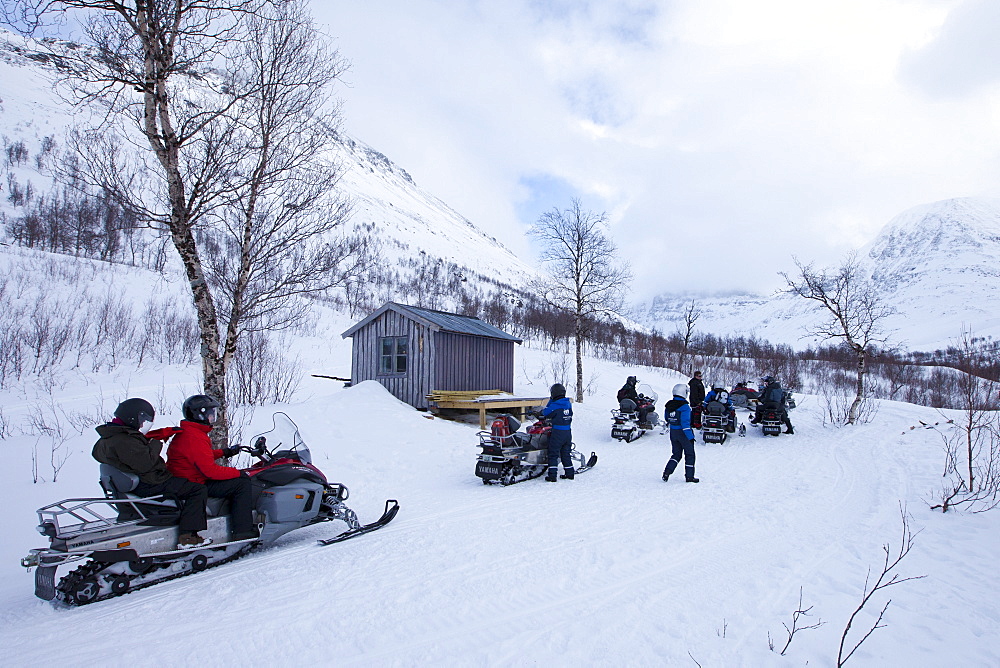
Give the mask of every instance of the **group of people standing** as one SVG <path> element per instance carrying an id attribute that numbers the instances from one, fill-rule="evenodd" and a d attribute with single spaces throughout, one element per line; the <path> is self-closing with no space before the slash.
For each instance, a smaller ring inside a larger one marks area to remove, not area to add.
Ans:
<path id="1" fill-rule="evenodd" d="M 226 498 L 230 504 L 230 540 L 246 540 L 259 537 L 253 522 L 253 493 L 252 482 L 246 473 L 236 468 L 217 464 L 216 460 L 235 456 L 240 447 L 213 448 L 209 435 L 218 417 L 219 402 L 207 395 L 194 395 L 185 400 L 182 407 L 184 417 L 179 426 L 150 430 L 156 414 L 152 405 L 143 398 L 130 398 L 119 404 L 111 421 L 96 428 L 100 437 L 91 452 L 96 460 L 138 477 L 139 481 L 133 492 L 144 497 L 163 495 L 177 500 L 179 507 L 179 524 L 178 549 L 188 549 L 208 544 L 212 540 L 199 535 L 207 526 L 206 502 L 208 497 Z M 168 446 L 166 462 L 160 455 L 166 442 Z"/>
<path id="2" fill-rule="evenodd" d="M 749 422 L 756 425 L 760 420 L 761 410 L 770 407 L 777 408 L 786 427 L 786 434 L 794 433 L 786 406 L 786 394 L 775 377 L 768 376 L 762 379 L 762 386 L 759 392 L 752 390 L 744 383 L 738 383 L 731 392 L 726 392 L 724 386 L 714 387 L 707 394 L 701 371 L 696 371 L 686 385 L 682 383 L 675 385 L 673 389 L 673 398 L 665 405 L 665 417 L 669 425 L 672 453 L 663 472 L 662 479 L 667 482 L 683 456 L 685 467 L 685 478 L 687 482 L 699 482 L 699 478 L 695 477 L 695 439 L 692 424 L 692 405 L 702 405 L 717 399 L 725 394 L 725 403 L 732 410 L 732 401 L 728 395 L 733 393 L 744 394 L 749 398 L 758 399 L 757 410 Z"/>

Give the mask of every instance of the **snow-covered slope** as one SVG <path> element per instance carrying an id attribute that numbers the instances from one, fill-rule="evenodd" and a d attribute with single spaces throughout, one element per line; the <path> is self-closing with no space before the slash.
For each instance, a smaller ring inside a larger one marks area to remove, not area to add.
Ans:
<path id="1" fill-rule="evenodd" d="M 896 341 L 913 350 L 932 350 L 945 347 L 956 339 L 963 328 L 970 328 L 976 335 L 1000 337 L 1000 314 L 994 297 L 1000 288 L 1000 200 L 981 198 L 959 198 L 917 206 L 893 218 L 868 245 L 858 251 L 858 258 L 884 292 L 885 300 L 899 311 L 885 323 Z M 742 295 L 693 299 L 702 313 L 695 329 L 720 335 L 754 335 L 776 342 L 801 346 L 811 340 L 803 337 L 804 328 L 815 320 L 815 307 L 800 298 L 779 294 L 770 296 Z M 680 295 L 664 295 L 654 299 L 646 311 L 645 322 L 667 333 L 674 331 L 692 297 Z"/>
<path id="2" fill-rule="evenodd" d="M 697 485 L 659 479 L 669 453 L 667 438 L 655 432 L 630 445 L 610 440 L 609 399 L 626 375 L 635 374 L 664 396 L 679 374 L 622 366 L 587 358 L 596 393 L 576 406 L 573 433 L 579 451 L 599 453 L 598 466 L 573 481 L 530 481 L 509 488 L 485 487 L 474 475 L 476 427 L 425 417 L 370 381 L 346 390 L 328 380 L 311 379 L 301 402 L 259 409 L 248 435 L 268 429 L 272 410 L 284 410 L 299 424 L 318 466 L 351 489 L 350 504 L 365 522 L 378 516 L 385 498 L 398 498 L 402 510 L 387 528 L 347 543 L 320 548 L 315 541 L 340 531 L 343 526 L 321 525 L 290 533 L 274 547 L 218 568 L 78 609 L 61 609 L 32 597 L 33 579 L 17 560 L 45 541 L 35 531 L 35 508 L 58 499 L 99 495 L 90 428 L 71 438 L 72 456 L 55 484 L 42 457 L 44 482 L 31 484 L 31 435 L 5 438 L 3 541 L 0 545 L 0 640 L 6 665 L 185 666 L 193 662 L 216 666 L 334 663 L 363 666 L 482 666 L 688 665 L 692 659 L 705 666 L 834 665 L 841 632 L 861 598 L 868 568 L 881 568 L 884 543 L 898 550 L 901 503 L 919 536 L 900 569 L 901 577 L 924 576 L 876 597 L 855 623 L 852 639 L 858 640 L 890 597 L 881 627 L 853 658 L 861 666 L 984 666 L 1000 664 L 1000 588 L 994 559 L 1000 544 L 1000 513 L 937 515 L 924 502 L 939 485 L 943 453 L 938 434 L 908 426 L 940 419 L 934 410 L 883 401 L 875 422 L 852 428 L 824 427 L 822 399 L 801 396 L 792 437 L 764 438 L 756 429 L 719 447 L 698 443 Z M 127 381 L 132 394 L 174 396 L 178 376 L 168 370 L 97 378 L 69 376 L 51 396 L 69 414 L 92 414 L 103 396 L 106 416 Z M 536 373 L 552 366 L 549 352 L 517 348 L 517 392 L 538 394 L 549 380 Z M 797 632 L 784 657 L 779 656 L 796 609 L 810 609 L 798 626 L 824 624 Z M 3 392 L 5 415 L 17 418 L 38 407 Z M 179 406 L 163 405 L 157 426 L 175 423 Z M 347 349 L 326 350 L 331 368 L 346 360 Z M 330 320 L 322 328 L 338 332 L 346 324 Z"/>
<path id="3" fill-rule="evenodd" d="M 537 274 L 536 268 L 520 260 L 498 240 L 484 233 L 471 222 L 416 184 L 406 171 L 373 148 L 356 139 L 342 135 L 337 157 L 346 170 L 341 182 L 344 194 L 354 201 L 352 223 L 355 229 L 380 240 L 384 262 L 391 266 L 424 256 L 445 260 L 465 269 L 471 279 L 477 271 L 501 283 L 520 287 Z M 52 182 L 35 161 L 48 141 L 60 146 L 66 129 L 85 120 L 87 112 L 72 108 L 53 90 L 53 61 L 30 40 L 0 30 L 0 131 L 5 147 L 24 141 L 29 157 L 23 164 L 13 164 L 0 155 L 0 178 L 6 195 L 8 172 L 17 179 L 22 188 L 30 181 L 36 195 L 52 187 Z M 15 217 L 24 213 L 5 197 L 0 202 L 0 212 Z"/>

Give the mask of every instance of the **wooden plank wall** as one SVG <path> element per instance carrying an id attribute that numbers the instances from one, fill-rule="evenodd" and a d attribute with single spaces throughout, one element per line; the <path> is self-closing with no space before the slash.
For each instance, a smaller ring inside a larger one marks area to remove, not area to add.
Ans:
<path id="1" fill-rule="evenodd" d="M 440 331 L 435 334 L 436 361 L 434 378 L 435 384 L 434 390 L 446 391 L 463 390 L 479 390 L 498 389 L 513 393 L 514 367 L 514 342 L 477 336 L 472 336 Z"/>
<path id="2" fill-rule="evenodd" d="M 385 386 L 398 399 L 419 409 L 427 409 L 426 395 L 432 390 L 432 375 L 434 368 L 435 353 L 432 333 L 424 326 L 392 310 L 388 310 L 384 314 L 356 332 L 353 337 L 352 356 L 352 382 L 357 383 L 366 380 L 376 380 Z M 380 375 L 380 357 L 379 338 L 388 337 L 408 336 L 410 348 L 408 372 L 404 375 Z"/>

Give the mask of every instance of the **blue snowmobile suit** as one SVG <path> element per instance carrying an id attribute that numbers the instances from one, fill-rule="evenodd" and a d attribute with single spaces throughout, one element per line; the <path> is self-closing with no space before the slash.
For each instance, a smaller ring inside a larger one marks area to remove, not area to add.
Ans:
<path id="1" fill-rule="evenodd" d="M 688 440 L 694 440 L 695 436 L 691 424 L 691 408 L 686 399 L 675 395 L 674 398 L 665 405 L 665 411 L 671 432 L 677 430 L 681 431 Z"/>
<path id="2" fill-rule="evenodd" d="M 685 478 L 691 482 L 697 482 L 695 476 L 695 468 L 694 433 L 691 427 L 691 408 L 686 399 L 676 395 L 665 406 L 665 411 L 670 428 L 670 437 L 672 449 L 671 457 L 668 461 L 663 473 L 663 480 L 666 481 L 676 468 L 682 458 L 685 464 Z"/>
<path id="3" fill-rule="evenodd" d="M 571 401 L 566 397 L 561 398 L 549 401 L 542 411 L 542 417 L 549 419 L 551 421 L 553 430 L 570 430 L 573 414 Z"/>
<path id="4" fill-rule="evenodd" d="M 548 446 L 548 479 L 555 479 L 560 461 L 562 462 L 566 477 L 572 477 L 575 473 L 571 456 L 572 444 L 571 426 L 573 413 L 571 401 L 566 397 L 561 397 L 557 399 L 550 400 L 541 413 L 543 417 L 549 419 L 552 425 L 552 430 L 549 435 Z"/>

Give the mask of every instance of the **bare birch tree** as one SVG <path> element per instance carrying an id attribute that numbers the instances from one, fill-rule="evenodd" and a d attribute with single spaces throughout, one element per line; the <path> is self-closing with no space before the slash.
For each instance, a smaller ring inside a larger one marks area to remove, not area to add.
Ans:
<path id="1" fill-rule="evenodd" d="M 624 298 L 631 275 L 627 266 L 619 262 L 615 246 L 606 235 L 607 215 L 583 210 L 580 200 L 574 199 L 569 209 L 560 211 L 557 207 L 543 214 L 530 230 L 530 234 L 539 241 L 541 259 L 551 268 L 552 282 L 534 287 L 550 305 L 568 312 L 573 317 L 576 361 L 576 402 L 582 402 L 584 392 L 583 369 L 583 346 L 588 334 L 588 324 L 596 317 L 621 314 L 624 309 Z"/>
<path id="2" fill-rule="evenodd" d="M 696 302 L 693 298 L 685 307 L 683 314 L 683 328 L 679 331 L 682 341 L 682 346 L 678 366 L 678 370 L 684 373 L 684 366 L 693 337 L 696 323 L 702 314 L 701 310 L 697 306 Z"/>
<path id="3" fill-rule="evenodd" d="M 885 302 L 878 286 L 865 276 L 854 254 L 848 256 L 837 269 L 817 271 L 811 265 L 804 265 L 797 260 L 798 274 L 794 277 L 781 273 L 791 293 L 815 302 L 825 316 L 820 324 L 810 329 L 808 333 L 823 340 L 839 340 L 853 352 L 856 360 L 856 374 L 855 397 L 847 413 L 846 424 L 853 424 L 857 421 L 866 390 L 865 379 L 868 372 L 868 361 L 876 345 L 886 346 L 888 336 L 884 329 L 885 321 L 895 310 Z"/>
<path id="4" fill-rule="evenodd" d="M 227 443 L 227 372 L 240 332 L 289 321 L 279 306 L 291 295 L 321 289 L 330 283 L 330 272 L 350 261 L 342 250 L 314 240 L 346 217 L 347 205 L 331 196 L 339 171 L 322 152 L 333 145 L 339 109 L 326 107 L 328 85 L 342 74 L 346 65 L 336 53 L 325 52 L 300 2 L 272 2 L 268 0 L 137 0 L 133 3 L 110 0 L 15 0 L 4 8 L 5 21 L 27 33 L 47 19 L 75 12 L 84 19 L 84 35 L 91 48 L 55 49 L 77 103 L 107 110 L 101 127 L 78 134 L 75 144 L 82 155 L 82 181 L 103 189 L 149 226 L 168 233 L 186 272 L 199 325 L 204 391 L 220 400 L 224 408 L 212 440 Z M 141 136 L 145 151 L 129 150 L 128 144 Z"/>

